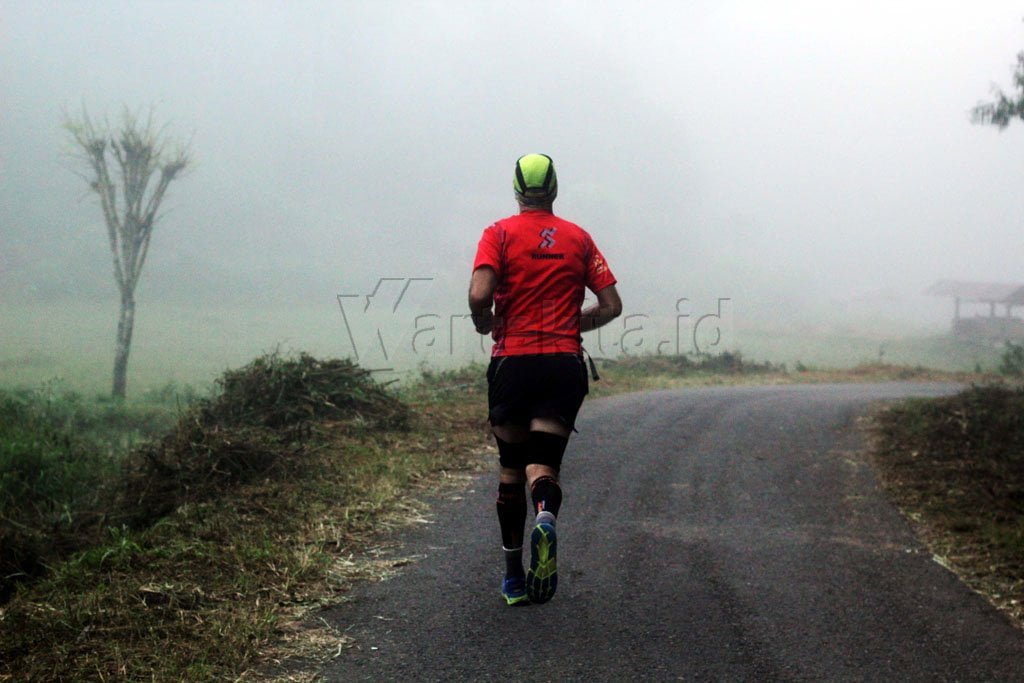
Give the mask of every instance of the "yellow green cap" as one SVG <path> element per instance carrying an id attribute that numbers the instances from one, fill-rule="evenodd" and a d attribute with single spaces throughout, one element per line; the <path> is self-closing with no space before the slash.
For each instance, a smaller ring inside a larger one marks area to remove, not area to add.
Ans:
<path id="1" fill-rule="evenodd" d="M 554 199 L 557 194 L 557 179 L 553 162 L 549 156 L 542 154 L 528 154 L 519 158 L 516 163 L 514 179 L 514 187 L 516 195 L 526 203 L 534 203 Z"/>

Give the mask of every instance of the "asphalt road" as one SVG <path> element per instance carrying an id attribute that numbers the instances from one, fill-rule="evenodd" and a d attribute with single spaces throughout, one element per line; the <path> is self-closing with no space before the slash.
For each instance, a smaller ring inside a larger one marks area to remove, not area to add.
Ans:
<path id="1" fill-rule="evenodd" d="M 323 670 L 326 680 L 721 680 L 1024 681 L 1024 634 L 930 557 L 880 490 L 853 423 L 871 401 L 911 395 L 932 395 L 954 391 L 951 385 L 875 384 L 691 389 L 620 396 L 586 403 L 563 469 L 564 501 L 558 523 L 560 584 L 549 604 L 507 608 L 498 594 L 503 565 L 494 506 L 493 477 L 478 478 L 461 500 L 438 500 L 429 527 L 406 535 L 403 553 L 424 556 L 390 581 L 358 587 L 350 600 L 324 616 L 356 642 Z"/>

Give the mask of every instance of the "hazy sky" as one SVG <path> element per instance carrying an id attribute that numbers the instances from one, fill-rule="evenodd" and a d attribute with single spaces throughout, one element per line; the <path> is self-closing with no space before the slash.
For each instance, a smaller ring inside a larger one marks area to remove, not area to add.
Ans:
<path id="1" fill-rule="evenodd" d="M 828 308 L 841 313 L 850 302 L 895 302 L 916 316 L 921 291 L 938 277 L 1024 281 L 1024 124 L 1005 130 L 970 125 L 968 111 L 995 83 L 1008 88 L 1016 52 L 1024 47 L 1024 6 L 1014 2 L 495 2 L 18 2 L 0 4 L 0 297 L 21 296 L 26 282 L 74 295 L 115 297 L 99 210 L 76 176 L 61 122 L 62 107 L 116 120 L 121 106 L 154 107 L 170 133 L 190 140 L 196 166 L 172 188 L 140 289 L 141 298 L 252 296 L 262 301 L 331 300 L 340 292 L 362 291 L 381 276 L 434 277 L 437 303 L 460 310 L 478 235 L 491 221 L 514 211 L 510 174 L 516 156 L 538 150 L 554 157 L 561 181 L 557 212 L 588 227 L 614 267 L 628 310 L 653 309 L 678 296 L 733 298 L 736 316 L 762 321 Z"/>

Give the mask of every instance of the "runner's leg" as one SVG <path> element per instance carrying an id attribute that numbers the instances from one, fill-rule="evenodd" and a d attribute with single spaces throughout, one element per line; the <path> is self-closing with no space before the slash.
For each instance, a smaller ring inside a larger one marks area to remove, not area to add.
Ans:
<path id="1" fill-rule="evenodd" d="M 561 503 L 562 495 L 558 480 L 558 474 L 570 431 L 559 421 L 548 417 L 531 420 L 528 447 L 526 474 L 536 514 L 535 525 L 531 533 L 531 561 L 526 580 L 528 594 L 532 602 L 542 603 L 551 599 L 557 589 L 557 538 L 555 530 L 556 517 Z"/>
<path id="2" fill-rule="evenodd" d="M 530 424 L 529 445 L 531 451 L 527 457 L 526 475 L 536 513 L 547 511 L 557 516 L 562 497 L 561 489 L 557 480 L 563 454 L 567 445 L 570 430 L 559 420 L 551 418 L 534 418 Z"/>
<path id="3" fill-rule="evenodd" d="M 496 508 L 500 527 L 506 567 L 505 577 L 502 583 L 502 594 L 510 606 L 527 601 L 525 582 L 522 560 L 524 526 L 527 512 L 525 489 L 525 452 L 528 433 L 524 427 L 512 425 L 493 426 L 499 450 L 500 468 Z"/>

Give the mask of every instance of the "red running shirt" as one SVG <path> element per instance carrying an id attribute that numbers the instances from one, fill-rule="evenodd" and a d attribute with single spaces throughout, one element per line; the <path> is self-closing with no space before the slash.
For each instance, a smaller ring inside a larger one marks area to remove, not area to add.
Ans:
<path id="1" fill-rule="evenodd" d="M 499 280 L 494 296 L 495 314 L 492 356 L 562 353 L 579 353 L 581 348 L 580 315 L 585 287 L 595 293 L 617 282 L 589 234 L 582 228 L 545 211 L 530 210 L 498 221 L 485 230 L 480 240 L 473 268 L 491 267 Z"/>

